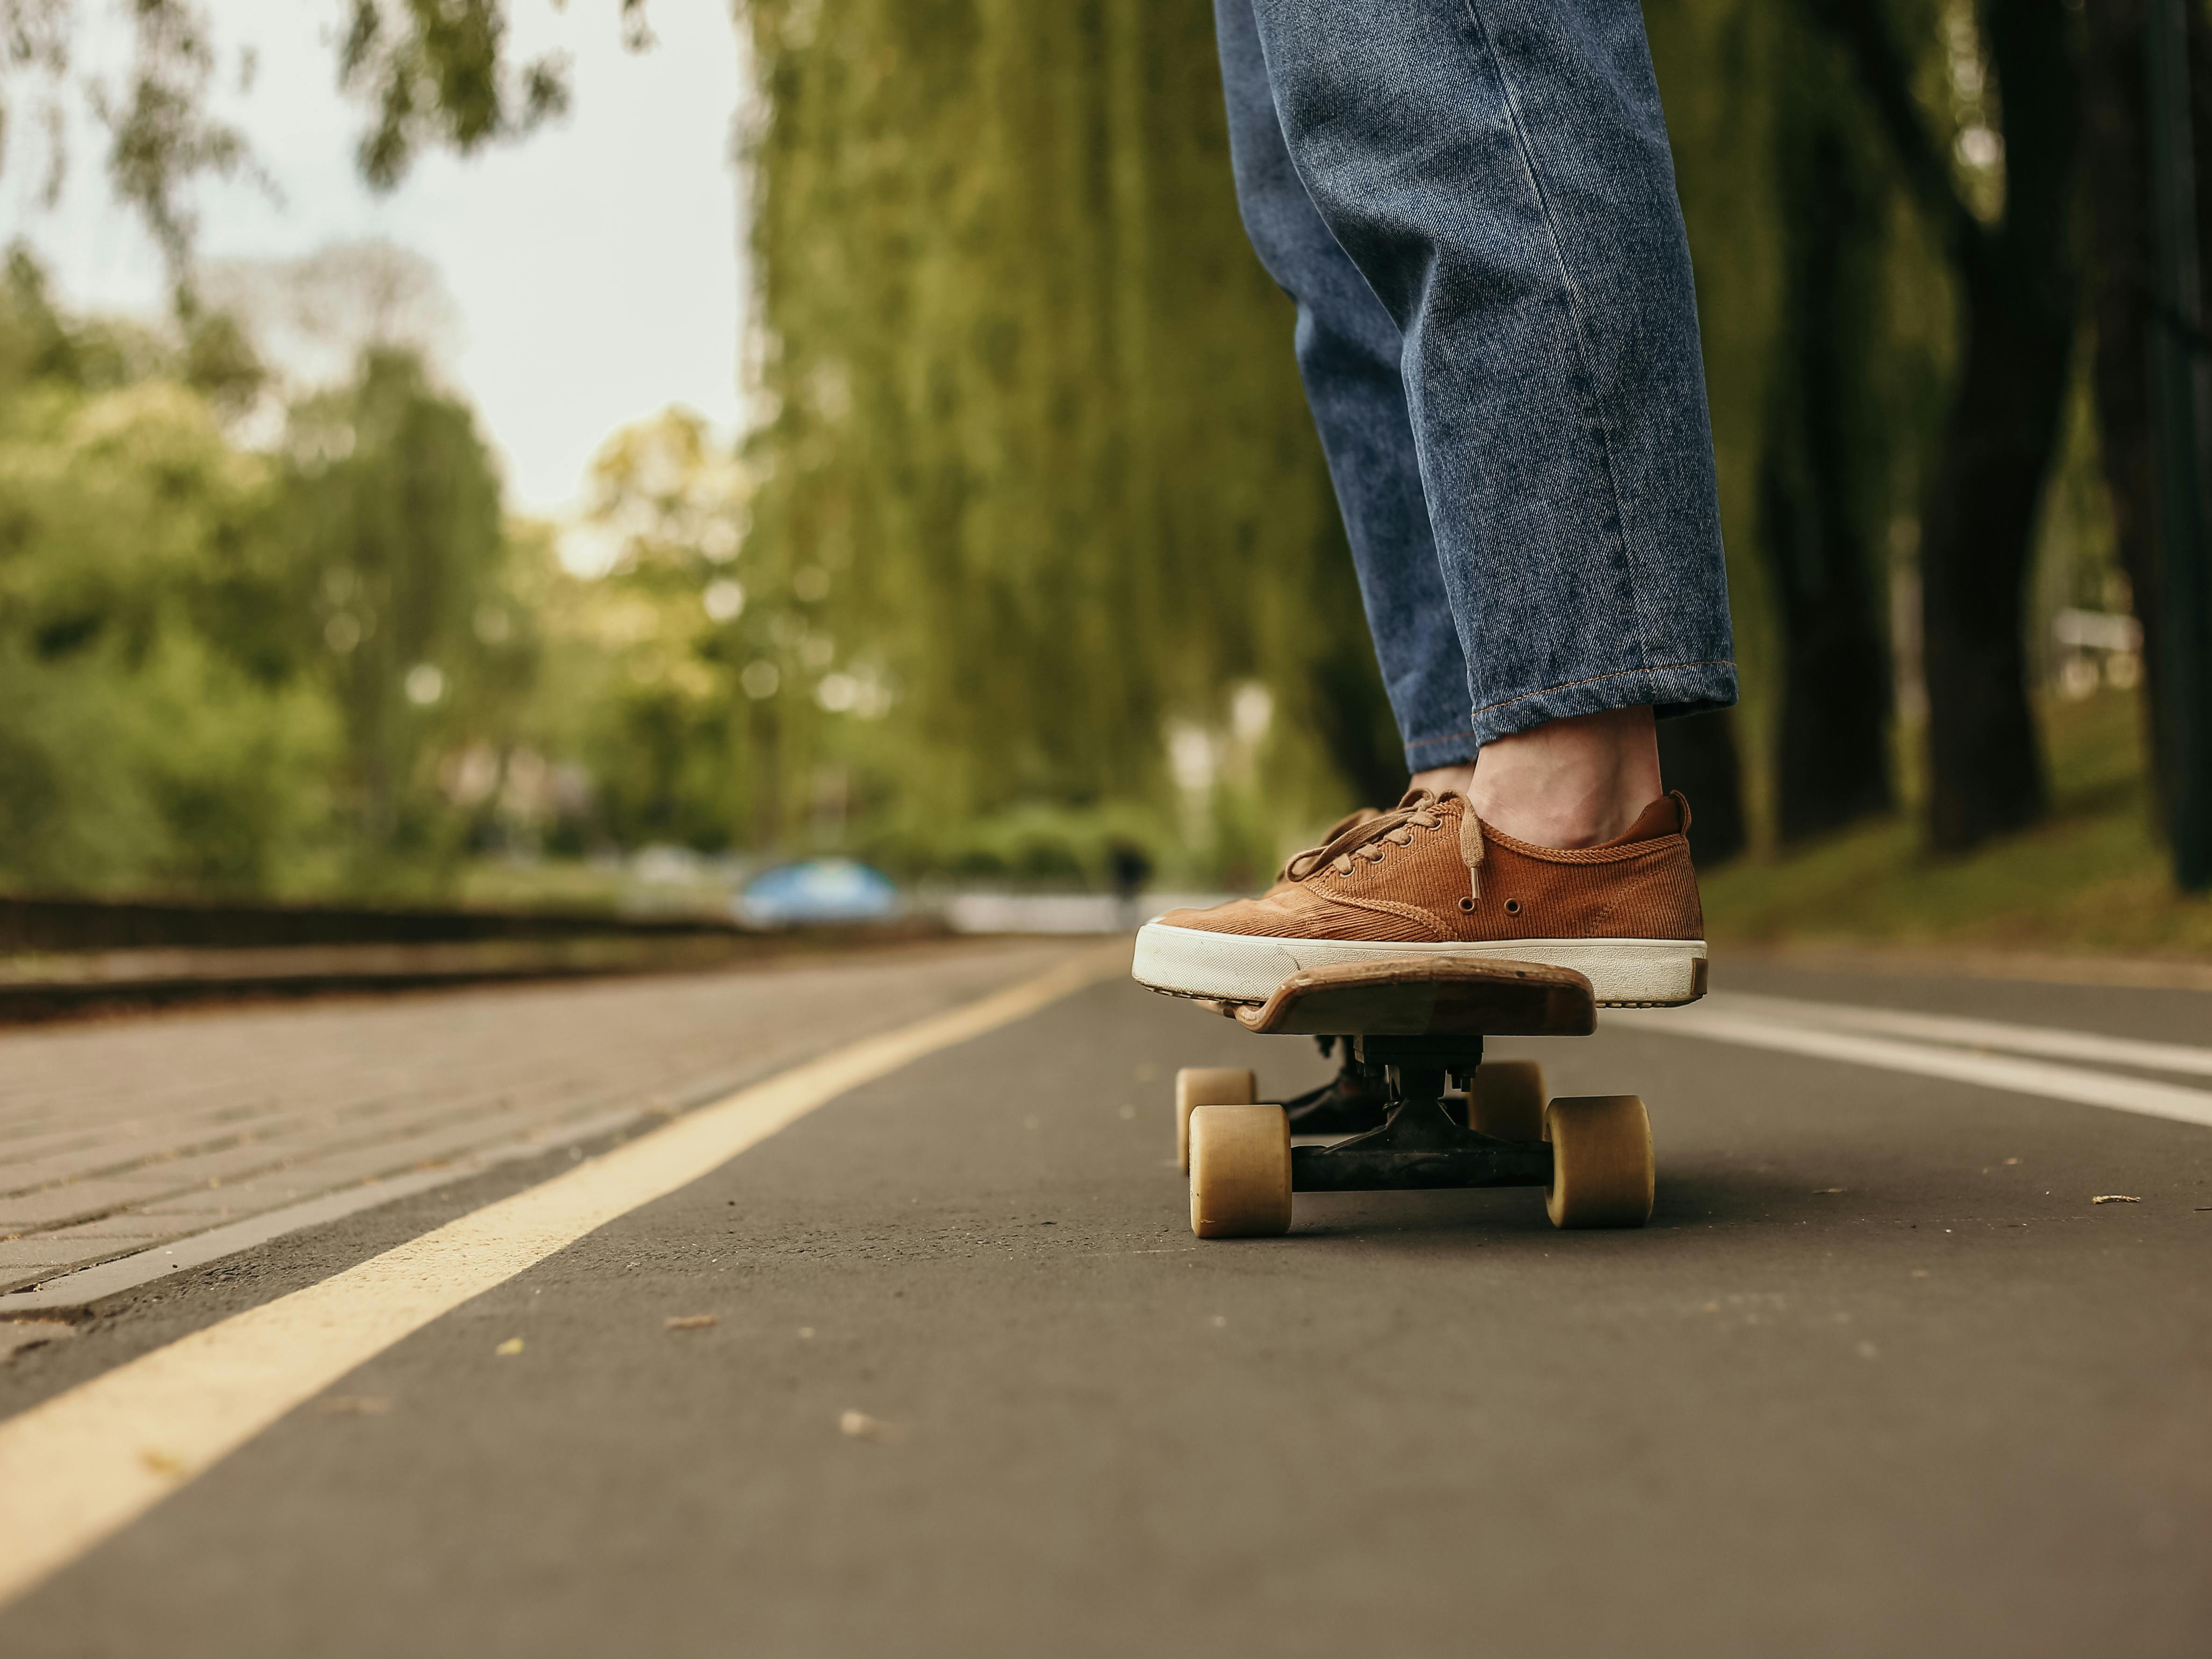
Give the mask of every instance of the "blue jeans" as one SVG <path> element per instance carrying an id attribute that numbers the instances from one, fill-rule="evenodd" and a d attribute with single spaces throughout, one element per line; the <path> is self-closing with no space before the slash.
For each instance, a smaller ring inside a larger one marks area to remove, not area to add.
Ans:
<path id="1" fill-rule="evenodd" d="M 1349 534 L 1369 620 L 1411 770 L 1467 762 L 1488 740 L 1565 716 L 1650 704 L 1663 717 L 1730 705 L 1736 692 L 1715 476 L 1691 267 L 1654 73 L 1636 0 L 1215 0 L 1239 207 L 1259 258 L 1297 305 L 1295 349 Z"/>

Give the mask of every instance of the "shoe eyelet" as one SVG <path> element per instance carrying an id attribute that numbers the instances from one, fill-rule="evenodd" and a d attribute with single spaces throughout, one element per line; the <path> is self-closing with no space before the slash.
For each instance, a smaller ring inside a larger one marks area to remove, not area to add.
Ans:
<path id="1" fill-rule="evenodd" d="M 1475 901 L 1470 897 L 1462 897 L 1458 902 L 1458 907 L 1464 913 L 1472 914 L 1476 908 Z"/>
<path id="2" fill-rule="evenodd" d="M 1517 916 L 1522 911 L 1521 902 L 1516 899 L 1507 899 L 1503 908 L 1507 915 Z"/>

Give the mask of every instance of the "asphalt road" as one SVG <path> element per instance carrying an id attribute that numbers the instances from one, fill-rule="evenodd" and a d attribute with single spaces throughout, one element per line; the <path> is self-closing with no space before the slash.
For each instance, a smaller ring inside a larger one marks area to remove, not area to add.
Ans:
<path id="1" fill-rule="evenodd" d="M 0 1613 L 6 1656 L 300 1656 L 1698 1655 L 2193 1655 L 2212 1644 L 2212 1128 L 1947 1080 L 1618 1026 L 1588 1040 L 1498 1043 L 1545 1060 L 1557 1094 L 1637 1091 L 1651 1106 L 1661 1176 L 1653 1224 L 1640 1232 L 1556 1233 L 1536 1193 L 1302 1197 L 1291 1237 L 1200 1244 L 1188 1232 L 1167 1100 L 1177 1064 L 1256 1062 L 1270 1093 L 1302 1087 L 1326 1068 L 1304 1039 L 1261 1039 L 1125 983 L 1104 983 L 833 1101 L 691 1185 L 630 1212 L 404 1340 Z M 526 1166 L 274 1243 L 0 1367 L 0 1413 L 51 1398 L 127 1358 L 361 1259 L 545 1173 Z M 2212 1043 L 2212 994 L 1743 969 L 1720 964 L 1718 987 L 2199 1045 Z"/>

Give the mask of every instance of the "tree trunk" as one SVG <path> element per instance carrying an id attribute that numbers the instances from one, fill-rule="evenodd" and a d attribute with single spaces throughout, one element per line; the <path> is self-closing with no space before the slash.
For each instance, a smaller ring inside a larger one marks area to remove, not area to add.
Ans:
<path id="1" fill-rule="evenodd" d="M 2093 213 L 2089 304 L 2096 336 L 2094 385 L 2103 460 L 2119 558 L 2130 584 L 2135 616 L 2142 628 L 2146 734 L 2162 813 L 2166 793 L 2156 495 L 2148 374 L 2154 306 L 2154 258 L 2144 113 L 2144 0 L 2101 0 L 2085 12 L 2087 42 L 2084 88 L 2083 169 Z M 2189 9 L 2192 102 L 2201 113 L 2193 133 L 2200 224 L 2212 225 L 2212 28 L 2201 8 Z"/>
<path id="2" fill-rule="evenodd" d="M 1893 805 L 1887 741 L 1893 684 L 1871 572 L 1873 534 L 1881 520 L 1882 427 L 1867 378 L 1877 347 L 1883 196 L 1852 131 L 1809 75 L 1800 74 L 1778 118 L 1777 173 L 1784 246 L 1784 295 L 1770 425 L 1759 474 L 1759 542 L 1774 578 L 1785 659 L 1776 767 L 1778 831 L 1785 843 L 1834 830 Z"/>
<path id="3" fill-rule="evenodd" d="M 2057 443 L 2077 314 L 2078 280 L 2069 212 L 2075 181 L 2078 79 L 2064 0 L 1991 0 L 1983 15 L 2003 106 L 2006 176 L 2004 218 L 1995 232 L 1954 239 L 1964 321 L 1962 360 L 1923 510 L 1921 547 L 1925 674 L 1929 702 L 1929 837 L 1938 851 L 1960 852 L 2041 816 L 2047 797 L 2027 686 L 2023 635 L 2025 590 L 2039 505 Z"/>
<path id="4" fill-rule="evenodd" d="M 1969 273 L 1965 361 L 1946 424 L 1923 514 L 1921 545 L 1924 670 L 1929 697 L 1929 832 L 1937 850 L 1956 853 L 2034 821 L 2046 806 L 2046 792 L 2028 692 L 2023 636 L 2025 588 L 2038 505 L 2056 442 L 2069 358 L 2070 310 L 2054 316 L 2012 275 L 1985 268 Z"/>
<path id="5" fill-rule="evenodd" d="M 2078 271 L 2070 222 L 2078 132 L 2078 77 L 2067 0 L 1984 0 L 1978 14 L 2001 100 L 2005 197 L 2001 221 L 1986 225 L 1958 191 L 1947 139 L 1929 130 L 1916 88 L 1917 60 L 1892 34 L 1886 9 L 1845 0 L 1806 0 L 1814 14 L 1851 53 L 1872 114 L 1883 125 L 1907 180 L 1942 240 L 1960 287 L 1961 356 L 1924 501 L 1921 540 L 1924 670 L 1929 701 L 1929 836 L 1938 851 L 1959 852 L 2038 817 L 2046 798 L 2027 681 L 2022 634 L 2026 580 L 2039 505 L 2057 441 L 2076 317 Z"/>

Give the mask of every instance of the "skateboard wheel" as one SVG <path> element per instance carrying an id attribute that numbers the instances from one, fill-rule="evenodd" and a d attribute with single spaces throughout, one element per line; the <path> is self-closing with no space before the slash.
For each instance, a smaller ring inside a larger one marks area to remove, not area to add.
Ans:
<path id="1" fill-rule="evenodd" d="M 1274 1236 L 1287 1232 L 1291 1219 L 1292 1182 L 1288 1116 L 1279 1104 L 1203 1104 L 1191 1114 L 1189 1187 L 1193 1231 L 1200 1238 Z"/>
<path id="2" fill-rule="evenodd" d="M 1525 1060 L 1486 1060 L 1477 1069 L 1470 1092 L 1470 1127 L 1475 1132 L 1498 1139 L 1525 1142 L 1539 1141 L 1545 1137 L 1546 1086 L 1541 1063 Z"/>
<path id="3" fill-rule="evenodd" d="M 1563 1228 L 1641 1226 L 1648 1220 L 1653 1206 L 1655 1174 L 1648 1115 L 1639 1096 L 1619 1095 L 1554 1099 L 1545 1112 L 1553 1151 L 1553 1173 L 1547 1194 L 1547 1212 L 1555 1225 Z"/>
<path id="4" fill-rule="evenodd" d="M 1256 1079 L 1250 1069 L 1220 1067 L 1187 1067 L 1178 1070 L 1176 1081 L 1176 1147 L 1178 1168 L 1187 1173 L 1190 1168 L 1188 1123 L 1191 1112 L 1198 1106 L 1212 1104 L 1249 1104 L 1256 1101 Z"/>

